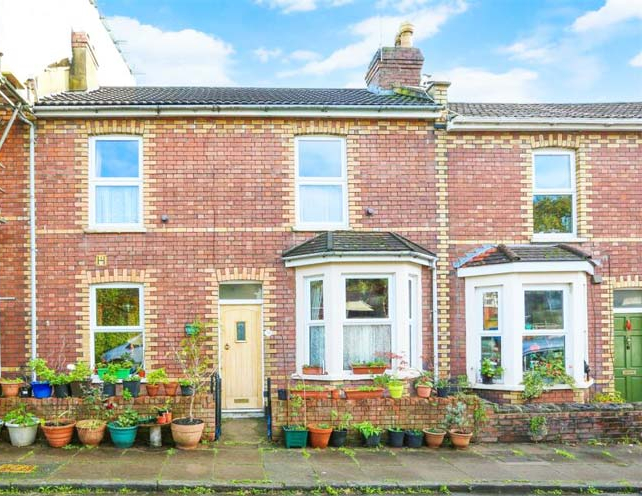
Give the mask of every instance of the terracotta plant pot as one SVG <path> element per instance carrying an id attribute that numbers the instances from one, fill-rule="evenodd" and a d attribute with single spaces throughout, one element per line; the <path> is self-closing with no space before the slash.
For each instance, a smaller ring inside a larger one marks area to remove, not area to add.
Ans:
<path id="1" fill-rule="evenodd" d="M 335 388 L 330 390 L 332 399 L 341 399 L 341 389 L 337 389 Z"/>
<path id="2" fill-rule="evenodd" d="M 354 365 L 350 368 L 352 368 L 352 373 L 357 375 L 368 374 L 383 374 L 388 366 L 362 366 Z"/>
<path id="3" fill-rule="evenodd" d="M 439 448 L 443 442 L 446 432 L 445 430 L 435 429 L 434 430 L 424 429 L 424 438 L 427 446 L 434 449 Z"/>
<path id="4" fill-rule="evenodd" d="M 178 382 L 169 382 L 164 385 L 164 389 L 165 395 L 170 396 L 175 396 L 177 392 L 179 386 Z"/>
<path id="5" fill-rule="evenodd" d="M 319 366 L 310 366 L 308 367 L 303 367 L 301 372 L 305 375 L 324 375 L 323 367 Z"/>
<path id="6" fill-rule="evenodd" d="M 328 445 L 332 431 L 332 427 L 326 428 L 320 428 L 315 424 L 311 424 L 313 425 L 308 426 L 309 438 L 309 442 L 311 447 L 325 449 Z"/>
<path id="7" fill-rule="evenodd" d="M 418 397 L 425 398 L 429 398 L 431 394 L 432 390 L 432 386 L 418 385 L 416 387 L 417 395 Z"/>
<path id="8" fill-rule="evenodd" d="M 148 396 L 153 397 L 158 396 L 159 391 L 160 389 L 160 385 L 156 385 L 146 384 L 146 391 Z"/>
<path id="9" fill-rule="evenodd" d="M 1 383 L 3 397 L 17 397 L 21 386 L 24 384 L 20 383 Z"/>
<path id="10" fill-rule="evenodd" d="M 200 442 L 205 425 L 203 421 L 199 419 L 195 419 L 191 424 L 188 418 L 180 418 L 175 420 L 171 424 L 171 428 L 172 436 L 177 448 L 187 450 L 196 448 Z"/>
<path id="11" fill-rule="evenodd" d="M 450 439 L 454 448 L 459 449 L 464 449 L 468 447 L 473 434 L 471 433 L 464 433 L 458 432 L 454 430 L 450 430 L 449 433 Z"/>
<path id="12" fill-rule="evenodd" d="M 104 437 L 106 426 L 106 421 L 91 419 L 89 420 L 81 420 L 76 423 L 76 428 L 81 444 L 88 446 L 98 446 Z"/>
<path id="13" fill-rule="evenodd" d="M 159 413 L 157 417 L 157 423 L 160 424 L 168 424 L 172 422 L 172 412 L 162 412 L 164 413 Z"/>
<path id="14" fill-rule="evenodd" d="M 384 390 L 383 388 L 377 388 L 376 390 L 370 391 L 363 391 L 356 389 L 346 389 L 344 390 L 347 400 L 356 399 L 363 399 L 382 398 Z"/>
<path id="15" fill-rule="evenodd" d="M 53 448 L 60 448 L 68 445 L 71 441 L 76 423 L 74 420 L 60 420 L 55 422 L 46 422 L 42 426 L 43 432 L 49 444 Z"/>
<path id="16" fill-rule="evenodd" d="M 294 390 L 290 390 L 290 396 L 299 396 L 304 399 L 327 399 L 329 396 L 329 391 L 326 390 L 322 391 L 314 391 Z"/>

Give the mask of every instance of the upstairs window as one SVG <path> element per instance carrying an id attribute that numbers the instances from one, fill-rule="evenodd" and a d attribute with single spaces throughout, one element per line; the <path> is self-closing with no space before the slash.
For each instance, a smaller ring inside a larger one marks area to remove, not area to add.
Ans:
<path id="1" fill-rule="evenodd" d="M 533 173 L 534 177 L 533 202 L 533 224 L 535 236 L 549 239 L 574 237 L 576 230 L 575 158 L 573 153 L 568 151 L 559 151 L 548 150 L 535 152 L 533 156 Z"/>
<path id="2" fill-rule="evenodd" d="M 337 137 L 300 137 L 295 140 L 296 166 L 296 196 L 297 200 L 296 213 L 297 217 L 296 222 L 299 228 L 312 230 L 339 229 L 347 227 L 347 197 L 345 140 Z"/>
<path id="3" fill-rule="evenodd" d="M 113 137 L 93 137 L 90 142 L 90 155 L 91 159 L 90 174 L 90 226 L 96 228 L 113 229 L 142 227 L 142 152 L 141 139 L 136 137 L 112 136 Z"/>

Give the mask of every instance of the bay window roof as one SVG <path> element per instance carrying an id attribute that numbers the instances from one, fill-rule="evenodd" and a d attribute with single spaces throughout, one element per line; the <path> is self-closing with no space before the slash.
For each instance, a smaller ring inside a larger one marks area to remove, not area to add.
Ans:
<path id="1" fill-rule="evenodd" d="M 495 246 L 485 246 L 469 254 L 455 263 L 455 268 L 463 268 L 490 265 L 525 262 L 589 262 L 595 266 L 590 254 L 583 251 L 578 248 L 565 244 L 543 244 L 511 245 L 499 244 Z"/>

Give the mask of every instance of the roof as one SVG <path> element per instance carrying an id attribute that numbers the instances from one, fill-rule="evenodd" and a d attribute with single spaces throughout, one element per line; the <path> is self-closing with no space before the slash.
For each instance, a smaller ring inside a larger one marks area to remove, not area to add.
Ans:
<path id="1" fill-rule="evenodd" d="M 500 244 L 495 246 L 487 246 L 482 248 L 458 261 L 455 266 L 459 268 L 503 264 L 508 263 L 535 262 L 564 262 L 591 261 L 591 255 L 575 247 L 564 244 L 541 244 L 519 245 L 508 245 Z"/>
<path id="2" fill-rule="evenodd" d="M 418 95 L 376 94 L 364 89 L 264 88 L 235 87 L 104 87 L 88 92 L 66 92 L 48 96 L 40 100 L 36 106 L 126 106 L 130 105 L 143 106 L 171 105 L 290 106 L 344 106 L 348 107 L 361 106 L 439 107 L 427 98 L 422 98 Z"/>
<path id="3" fill-rule="evenodd" d="M 620 103 L 549 103 L 541 104 L 483 103 L 448 103 L 449 109 L 464 117 L 485 118 L 542 118 L 551 119 L 555 118 L 572 119 L 603 119 L 607 118 L 618 119 L 627 119 L 642 118 L 642 102 L 624 102 Z"/>
<path id="4" fill-rule="evenodd" d="M 392 254 L 407 254 L 412 253 L 430 258 L 436 258 L 435 254 L 419 245 L 398 234 L 390 232 L 330 231 L 318 235 L 311 239 L 284 251 L 283 256 L 284 260 L 309 256 L 341 254 L 377 253 L 388 252 Z"/>

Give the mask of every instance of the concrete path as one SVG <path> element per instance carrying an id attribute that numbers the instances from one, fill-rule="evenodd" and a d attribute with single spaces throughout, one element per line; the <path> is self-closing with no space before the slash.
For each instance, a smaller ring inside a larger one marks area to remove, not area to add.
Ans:
<path id="1" fill-rule="evenodd" d="M 202 488 L 238 493 L 248 489 L 316 491 L 334 495 L 336 488 L 360 488 L 363 493 L 424 491 L 527 494 L 559 494 L 564 491 L 596 493 L 600 491 L 610 493 L 642 490 L 642 445 L 578 446 L 521 444 L 501 445 L 475 445 L 465 452 L 443 447 L 437 451 L 424 448 L 415 450 L 382 448 L 374 450 L 359 448 L 316 450 L 289 450 L 271 445 L 254 446 L 227 440 L 190 452 L 164 448 L 154 449 L 139 447 L 123 450 L 107 446 L 91 449 L 75 446 L 64 449 L 52 449 L 40 444 L 27 448 L 14 448 L 4 442 L 0 446 L 0 490 L 37 491 L 44 492 L 53 488 L 90 488 L 107 490 L 172 491 L 198 492 Z"/>

